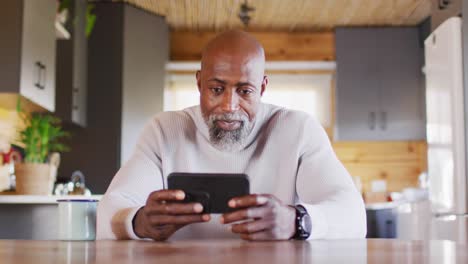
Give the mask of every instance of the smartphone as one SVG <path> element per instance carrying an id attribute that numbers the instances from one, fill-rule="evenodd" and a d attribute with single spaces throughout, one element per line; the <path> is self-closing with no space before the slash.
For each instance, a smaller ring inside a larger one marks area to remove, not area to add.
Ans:
<path id="1" fill-rule="evenodd" d="M 202 204 L 204 209 L 203 213 L 223 214 L 224 213 L 233 211 L 233 209 L 228 206 L 228 201 L 234 197 L 244 196 L 250 194 L 250 188 L 248 176 L 245 174 L 233 174 L 211 173 L 183 173 L 173 172 L 168 177 L 168 189 L 177 189 L 185 191 L 186 196 L 183 202 L 198 202 Z"/>

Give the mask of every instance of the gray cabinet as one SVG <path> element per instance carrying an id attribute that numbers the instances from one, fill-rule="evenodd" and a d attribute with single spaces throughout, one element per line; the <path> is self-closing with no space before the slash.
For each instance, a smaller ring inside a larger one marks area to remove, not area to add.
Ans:
<path id="1" fill-rule="evenodd" d="M 57 115 L 66 122 L 71 122 L 80 126 L 85 127 L 87 123 L 87 52 L 88 43 L 85 32 L 86 24 L 86 16 L 87 0 L 75 0 L 72 10 L 73 17 L 70 21 L 68 27 L 71 28 L 71 40 L 57 40 L 57 71 L 56 82 L 57 90 L 56 103 Z"/>
<path id="2" fill-rule="evenodd" d="M 3 2 L 0 11 L 0 32 L 2 32 L 2 41 L 0 41 L 0 59 L 2 62 L 0 66 L 0 92 L 5 93 L 18 93 L 44 108 L 50 111 L 54 111 L 55 107 L 55 48 L 56 42 L 54 22 L 57 5 L 57 1 L 53 0 L 45 0 L 41 1 L 31 0 L 25 0 L 21 1 L 13 0 L 8 0 Z"/>
<path id="3" fill-rule="evenodd" d="M 139 134 L 148 120 L 163 109 L 163 100 L 166 66 L 169 56 L 169 28 L 163 17 L 155 15 L 121 2 L 103 2 L 99 1 L 94 3 L 96 7 L 95 11 L 97 18 L 96 26 L 88 40 L 88 87 L 87 106 L 89 114 L 86 129 L 66 123 L 65 128 L 73 134 L 70 144 L 72 151 L 63 154 L 59 171 L 60 175 L 70 175 L 75 169 L 80 169 L 87 176 L 87 184 L 93 193 L 104 193 L 113 177 L 121 165 L 121 160 L 126 158 L 133 149 Z"/>
<path id="4" fill-rule="evenodd" d="M 375 38 L 369 38 L 368 29 L 355 29 L 351 30 L 337 30 L 336 37 L 337 65 L 337 113 L 336 138 L 341 139 L 378 139 L 378 135 L 376 132 L 376 120 L 377 116 L 379 92 L 378 85 L 378 79 L 374 77 L 377 73 L 376 62 L 377 51 Z"/>
<path id="5" fill-rule="evenodd" d="M 421 68 L 423 63 L 423 47 L 420 46 L 418 28 L 389 28 L 378 30 L 377 35 L 378 43 L 381 53 L 378 57 L 378 77 L 380 81 L 380 89 L 381 93 L 380 106 L 380 139 L 385 140 L 412 140 L 425 139 L 424 81 Z"/>
<path id="6" fill-rule="evenodd" d="M 403 28 L 340 28 L 336 30 L 337 84 L 336 140 L 419 140 L 425 138 L 424 104 L 424 85 L 421 71 L 423 55 L 423 49 L 420 45 L 418 27 L 407 27 Z"/>

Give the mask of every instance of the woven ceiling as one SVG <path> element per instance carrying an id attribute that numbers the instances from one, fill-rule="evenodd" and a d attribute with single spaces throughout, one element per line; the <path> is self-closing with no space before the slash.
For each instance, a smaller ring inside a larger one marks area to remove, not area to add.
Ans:
<path id="1" fill-rule="evenodd" d="M 256 9 L 251 14 L 251 20 L 248 30 L 271 31 L 306 31 L 329 30 L 337 26 L 390 26 L 417 25 L 430 15 L 431 5 L 431 0 L 249 0 L 248 4 Z M 165 16 L 168 23 L 173 30 L 182 31 L 186 30 L 195 31 L 218 31 L 233 28 L 245 28 L 238 17 L 240 6 L 246 0 L 113 0 L 117 1 L 123 1 L 156 14 Z"/>

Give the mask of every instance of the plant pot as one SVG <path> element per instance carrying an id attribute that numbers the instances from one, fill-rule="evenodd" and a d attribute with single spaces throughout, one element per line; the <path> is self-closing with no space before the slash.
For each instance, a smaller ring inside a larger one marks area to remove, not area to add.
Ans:
<path id="1" fill-rule="evenodd" d="M 55 182 L 57 173 L 57 166 L 52 164 L 30 163 L 22 163 L 18 164 L 15 164 L 16 186 L 16 194 L 37 195 L 51 195 L 53 190 L 53 186 Z"/>

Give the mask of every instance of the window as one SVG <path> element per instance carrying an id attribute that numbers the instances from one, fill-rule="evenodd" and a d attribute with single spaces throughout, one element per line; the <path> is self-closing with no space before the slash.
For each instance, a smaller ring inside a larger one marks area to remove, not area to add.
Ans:
<path id="1" fill-rule="evenodd" d="M 269 83 L 262 98 L 263 102 L 277 105 L 296 110 L 304 111 L 317 118 L 324 127 L 327 127 L 331 125 L 331 90 L 332 74 L 268 74 Z"/>
<path id="2" fill-rule="evenodd" d="M 292 65 L 289 63 L 267 63 L 267 67 L 274 67 L 275 72 L 268 73 L 269 82 L 265 92 L 262 98 L 263 102 L 277 105 L 296 110 L 304 111 L 317 118 L 324 127 L 331 127 L 332 110 L 331 105 L 332 100 L 331 94 L 334 64 L 324 70 L 322 63 L 294 63 L 295 67 L 304 65 L 310 68 L 305 69 L 301 68 L 298 70 L 289 68 L 284 70 L 284 65 Z M 176 71 L 168 72 L 167 84 L 164 97 L 164 110 L 167 111 L 184 109 L 184 108 L 199 104 L 199 94 L 196 83 L 195 73 L 187 73 L 188 69 L 184 68 L 185 73 L 179 73 Z M 314 65 L 318 64 L 321 69 L 315 68 L 311 72 L 310 64 Z M 174 71 L 174 63 L 167 68 Z M 285 70 L 292 70 L 293 73 L 285 73 Z M 197 68 L 198 64 L 188 66 Z"/>

